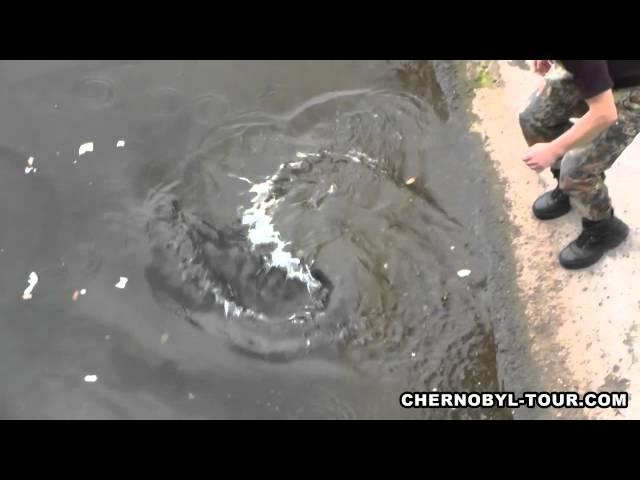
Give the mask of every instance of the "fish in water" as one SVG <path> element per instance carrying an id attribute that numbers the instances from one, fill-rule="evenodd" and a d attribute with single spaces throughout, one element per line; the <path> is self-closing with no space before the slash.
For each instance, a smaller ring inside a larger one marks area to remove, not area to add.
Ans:
<path id="1" fill-rule="evenodd" d="M 174 197 L 165 197 L 156 205 L 152 220 L 148 222 L 147 229 L 152 245 L 153 262 L 146 268 L 146 276 L 154 291 L 163 293 L 190 311 L 189 319 L 198 326 L 212 333 L 223 333 L 233 340 L 234 345 L 256 354 L 269 355 L 287 355 L 310 348 L 312 334 L 310 330 L 301 335 L 300 330 L 315 325 L 315 318 L 323 313 L 328 304 L 333 287 L 331 282 L 320 270 L 309 270 L 309 276 L 293 275 L 281 266 L 273 265 L 268 251 L 257 249 L 248 240 L 249 229 L 241 224 L 216 226 L 182 209 L 179 200 Z M 216 309 L 225 313 L 221 324 L 212 312 Z"/>

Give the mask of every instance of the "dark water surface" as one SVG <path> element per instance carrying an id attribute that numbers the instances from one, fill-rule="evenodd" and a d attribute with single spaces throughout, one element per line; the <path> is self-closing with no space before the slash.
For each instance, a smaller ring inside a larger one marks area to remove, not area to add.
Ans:
<path id="1" fill-rule="evenodd" d="M 447 100 L 452 97 L 431 61 L 247 61 L 67 62 L 5 61 L 0 64 L 0 366 L 0 417 L 8 418 L 504 418 L 505 412 L 402 410 L 398 398 L 404 390 L 500 390 L 492 319 L 501 314 L 494 291 L 503 256 L 493 238 L 497 214 L 491 210 L 482 142 L 469 133 L 466 113 Z M 30 300 L 21 298 L 31 271 L 39 276 Z M 80 145 L 93 143 L 93 150 L 79 155 Z M 115 288 L 122 276 L 128 279 L 124 288 Z M 467 278 L 456 275 L 462 269 L 472 270 Z"/>

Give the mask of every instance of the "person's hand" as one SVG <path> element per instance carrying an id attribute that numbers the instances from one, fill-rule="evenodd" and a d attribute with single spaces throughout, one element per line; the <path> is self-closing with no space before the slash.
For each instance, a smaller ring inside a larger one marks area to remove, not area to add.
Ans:
<path id="1" fill-rule="evenodd" d="M 552 166 L 562 155 L 560 152 L 556 151 L 550 143 L 539 143 L 532 146 L 524 157 L 523 160 L 529 168 L 539 173 L 545 169 Z"/>
<path id="2" fill-rule="evenodd" d="M 549 60 L 534 60 L 533 63 L 535 73 L 539 74 L 539 75 L 543 76 L 547 74 L 551 68 L 552 64 Z"/>

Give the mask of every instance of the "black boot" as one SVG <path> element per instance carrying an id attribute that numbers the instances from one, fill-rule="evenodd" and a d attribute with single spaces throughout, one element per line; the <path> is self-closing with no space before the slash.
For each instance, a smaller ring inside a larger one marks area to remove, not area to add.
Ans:
<path id="1" fill-rule="evenodd" d="M 591 221 L 583 218 L 583 230 L 576 240 L 570 243 L 566 248 L 562 250 L 559 256 L 560 264 L 567 269 L 577 269 L 589 267 L 594 264 L 602 257 L 605 252 L 618 246 L 627 238 L 629 230 L 628 226 L 622 221 L 615 216 L 612 211 L 611 217 L 601 221 Z"/>
<path id="2" fill-rule="evenodd" d="M 564 215 L 570 211 L 571 207 L 569 196 L 561 190 L 558 184 L 554 190 L 545 193 L 536 200 L 533 205 L 533 213 L 538 219 L 545 220 L 554 219 Z M 560 170 L 552 170 L 552 174 L 556 180 L 559 180 Z"/>

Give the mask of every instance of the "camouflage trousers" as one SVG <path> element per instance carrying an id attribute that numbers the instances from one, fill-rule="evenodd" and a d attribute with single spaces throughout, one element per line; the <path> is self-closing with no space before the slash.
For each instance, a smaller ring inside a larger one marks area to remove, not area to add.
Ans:
<path id="1" fill-rule="evenodd" d="M 573 206 L 587 219 L 597 221 L 608 217 L 612 209 L 611 201 L 605 182 L 605 173 L 640 131 L 640 87 L 615 90 L 614 94 L 618 113 L 618 121 L 587 144 L 570 151 L 551 168 L 555 177 L 559 178 L 560 188 L 569 195 Z M 568 72 L 556 70 L 546 78 L 544 87 L 533 95 L 528 105 L 520 114 L 520 123 L 525 139 L 530 146 L 540 142 L 549 142 L 561 135 L 573 125 L 569 119 L 582 116 L 589 109 Z"/>

